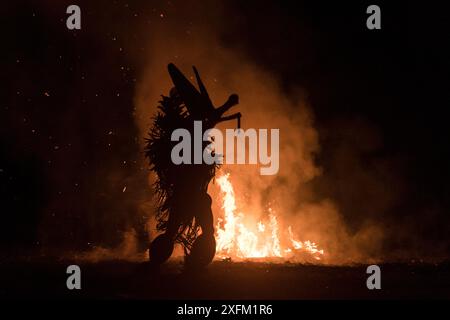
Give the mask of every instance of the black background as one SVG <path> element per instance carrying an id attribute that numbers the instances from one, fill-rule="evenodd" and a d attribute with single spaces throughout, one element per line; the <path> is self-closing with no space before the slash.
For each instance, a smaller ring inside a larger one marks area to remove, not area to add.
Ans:
<path id="1" fill-rule="evenodd" d="M 382 30 L 369 31 L 365 26 L 367 2 L 317 1 L 273 2 L 259 1 L 226 1 L 227 27 L 221 36 L 224 45 L 245 51 L 257 63 L 280 77 L 287 95 L 294 86 L 304 86 L 314 112 L 322 150 L 317 160 L 325 172 L 314 183 L 321 192 L 338 202 L 348 224 L 357 226 L 362 212 L 394 229 L 386 245 L 390 249 L 410 246 L 421 254 L 448 254 L 450 248 L 449 229 L 449 130 L 447 117 L 450 53 L 448 47 L 449 18 L 442 4 L 427 2 L 419 4 L 402 1 L 379 3 L 382 11 Z M 167 2 L 115 1 L 79 1 L 83 14 L 82 30 L 70 33 L 65 26 L 67 1 L 19 1 L 2 4 L 0 127 L 0 184 L 1 218 L 0 243 L 5 249 L 58 247 L 82 249 L 93 243 L 113 245 L 119 241 L 123 230 L 131 226 L 141 230 L 145 218 L 136 213 L 135 201 L 149 196 L 146 168 L 142 168 L 138 132 L 133 117 L 133 94 L 144 62 L 137 53 L 145 39 L 145 32 L 137 30 L 138 23 L 130 21 L 136 12 L 143 19 L 157 15 Z M 388 194 L 396 194 L 388 208 L 382 212 L 365 207 L 368 194 L 372 204 L 378 202 L 370 187 L 359 191 L 358 180 L 346 170 L 352 165 L 336 161 L 342 147 L 359 143 L 358 123 L 375 128 L 383 141 L 372 148 L 353 150 L 356 162 L 374 175 Z M 134 193 L 122 193 L 123 180 Z"/>

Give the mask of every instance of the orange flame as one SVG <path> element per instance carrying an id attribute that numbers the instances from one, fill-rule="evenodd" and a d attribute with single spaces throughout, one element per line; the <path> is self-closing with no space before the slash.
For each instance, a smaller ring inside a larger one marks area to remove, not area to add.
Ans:
<path id="1" fill-rule="evenodd" d="M 224 211 L 224 219 L 219 218 L 216 228 L 217 232 L 216 237 L 217 244 L 216 249 L 218 258 L 236 258 L 240 259 L 249 258 L 269 258 L 273 257 L 284 258 L 289 258 L 294 256 L 299 252 L 307 252 L 313 259 L 320 260 L 324 253 L 315 243 L 308 240 L 303 242 L 295 239 L 290 225 L 288 229 L 287 239 L 288 245 L 282 248 L 279 237 L 279 229 L 277 217 L 271 208 L 268 215 L 269 220 L 267 224 L 260 221 L 252 228 L 245 224 L 243 220 L 245 216 L 243 213 L 236 214 L 237 207 L 233 187 L 229 179 L 229 174 L 225 174 L 216 179 L 221 191 L 222 199 L 222 208 Z"/>

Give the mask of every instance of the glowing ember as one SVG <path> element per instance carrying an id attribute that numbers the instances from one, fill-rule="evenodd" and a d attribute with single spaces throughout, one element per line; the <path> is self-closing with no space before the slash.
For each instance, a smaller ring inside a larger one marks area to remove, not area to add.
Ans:
<path id="1" fill-rule="evenodd" d="M 253 227 L 247 225 L 243 222 L 245 215 L 241 213 L 236 214 L 237 207 L 232 184 L 229 180 L 229 174 L 225 174 L 216 179 L 221 191 L 223 198 L 222 208 L 224 209 L 224 219 L 218 219 L 216 240 L 217 242 L 217 256 L 220 258 L 232 257 L 233 258 L 268 258 L 272 257 L 287 258 L 293 257 L 300 252 L 306 253 L 316 260 L 320 260 L 325 251 L 319 249 L 315 243 L 310 241 L 300 241 L 295 239 L 291 228 L 289 225 L 286 239 L 287 245 L 283 248 L 280 243 L 278 222 L 273 210 L 269 209 L 268 219 L 268 223 L 264 223 L 260 221 Z"/>

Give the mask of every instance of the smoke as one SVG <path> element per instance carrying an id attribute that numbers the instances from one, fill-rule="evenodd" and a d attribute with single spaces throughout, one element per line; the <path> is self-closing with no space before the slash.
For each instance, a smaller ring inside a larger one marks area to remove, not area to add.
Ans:
<path id="1" fill-rule="evenodd" d="M 93 247 L 91 250 L 78 253 L 79 252 L 68 254 L 67 257 L 74 259 L 78 261 L 82 261 L 95 262 L 107 260 L 118 260 L 141 261 L 145 260 L 145 253 L 139 250 L 138 238 L 135 229 L 131 229 L 123 233 L 123 238 L 121 243 L 119 246 L 112 248 L 99 246 L 97 247 Z"/>
<path id="2" fill-rule="evenodd" d="M 429 69 L 403 57 L 414 57 L 413 48 L 420 59 L 433 61 L 414 45 L 404 46 L 395 33 L 372 42 L 350 21 L 342 26 L 346 31 L 334 27 L 343 17 L 330 8 L 301 4 L 295 16 L 289 14 L 289 7 L 264 2 L 172 1 L 119 1 L 107 6 L 90 1 L 82 1 L 83 29 L 68 36 L 65 19 L 66 2 L 32 1 L 26 6 L 9 6 L 7 23 L 16 31 L 6 38 L 10 63 L 5 66 L 7 97 L 2 119 L 2 200 L 7 205 L 1 245 L 16 253 L 12 242 L 46 251 L 52 248 L 83 250 L 96 246 L 92 257 L 133 257 L 147 247 L 147 231 L 154 237 L 153 211 L 148 164 L 139 152 L 150 125 L 160 94 L 167 94 L 172 85 L 166 70 L 167 63 L 173 62 L 191 77 L 191 65 L 197 66 L 216 105 L 221 105 L 230 93 L 239 93 L 241 103 L 233 110 L 243 112 L 243 128 L 280 128 L 280 170 L 277 176 L 260 176 L 258 165 L 224 165 L 222 170 L 231 173 L 230 179 L 236 192 L 238 209 L 256 220 L 266 215 L 269 207 L 277 213 L 281 232 L 291 225 L 297 239 L 314 241 L 326 252 L 329 263 L 420 257 L 448 257 L 448 168 L 445 155 L 445 117 L 440 117 L 439 100 L 442 84 L 436 77 L 417 76 Z M 209 191 L 214 198 L 213 209 L 217 217 L 221 212 L 217 185 L 211 183 Z M 318 11 L 329 19 L 312 19 Z M 292 85 L 291 81 L 305 85 L 308 90 Z M 234 128 L 235 121 L 221 126 Z M 307 98 L 308 92 L 313 100 L 311 106 Z"/>
<path id="3" fill-rule="evenodd" d="M 239 93 L 241 103 L 233 109 L 242 113 L 242 128 L 280 128 L 280 168 L 278 174 L 273 176 L 260 176 L 258 165 L 224 165 L 221 170 L 230 174 L 237 198 L 239 210 L 257 220 L 266 214 L 269 207 L 276 212 L 284 232 L 290 224 L 299 240 L 312 240 L 327 252 L 324 261 L 330 263 L 366 262 L 378 258 L 383 238 L 381 228 L 374 223 L 362 224 L 359 229 L 350 232 L 333 199 L 324 198 L 314 190 L 312 182 L 323 174 L 321 168 L 315 162 L 320 153 L 319 136 L 314 124 L 313 113 L 302 88 L 296 88 L 288 94 L 281 87 L 279 79 L 261 66 L 256 64 L 242 51 L 225 46 L 221 40 L 221 21 L 215 19 L 221 14 L 221 9 L 199 8 L 195 16 L 186 17 L 186 11 L 179 7 L 168 13 L 157 27 L 152 29 L 148 36 L 148 53 L 146 66 L 137 85 L 135 97 L 136 115 L 135 119 L 140 131 L 142 142 L 148 131 L 160 94 L 167 94 L 172 86 L 166 67 L 169 62 L 173 62 L 188 76 L 193 76 L 191 66 L 195 65 L 202 76 L 214 105 L 221 105 L 231 93 Z M 217 186 L 212 183 L 209 190 L 214 200 L 213 210 L 216 218 L 221 212 Z M 218 126 L 233 128 L 235 121 Z"/>

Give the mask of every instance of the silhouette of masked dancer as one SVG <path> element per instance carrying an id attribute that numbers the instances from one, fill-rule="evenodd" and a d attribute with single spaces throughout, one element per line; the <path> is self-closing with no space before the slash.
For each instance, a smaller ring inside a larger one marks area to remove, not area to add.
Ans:
<path id="1" fill-rule="evenodd" d="M 158 202 L 157 217 L 157 229 L 163 233 L 156 237 L 150 245 L 150 262 L 157 264 L 163 263 L 171 256 L 175 243 L 181 243 L 185 252 L 185 262 L 187 266 L 200 267 L 205 266 L 211 262 L 214 257 L 216 245 L 214 235 L 213 216 L 211 208 L 212 199 L 207 192 L 209 182 L 214 178 L 217 164 L 208 164 L 204 162 L 200 164 L 183 164 L 177 165 L 172 162 L 171 155 L 172 149 L 176 143 L 171 140 L 171 134 L 175 129 L 182 128 L 188 130 L 193 135 L 193 121 L 202 121 L 202 127 L 204 131 L 213 128 L 217 123 L 228 120 L 237 119 L 239 128 L 241 113 L 236 113 L 229 116 L 221 117 L 225 112 L 238 103 L 238 95 L 231 94 L 226 103 L 220 107 L 215 108 L 212 103 L 196 68 L 193 67 L 199 90 L 188 80 L 174 64 L 168 64 L 168 70 L 175 87 L 171 89 L 169 97 L 163 96 L 160 102 L 159 111 L 155 117 L 147 140 L 146 155 L 149 160 L 152 171 L 156 173 L 157 179 L 154 185 Z M 204 142 L 203 149 L 211 142 Z M 210 154 L 215 155 L 212 149 Z"/>

